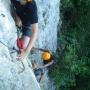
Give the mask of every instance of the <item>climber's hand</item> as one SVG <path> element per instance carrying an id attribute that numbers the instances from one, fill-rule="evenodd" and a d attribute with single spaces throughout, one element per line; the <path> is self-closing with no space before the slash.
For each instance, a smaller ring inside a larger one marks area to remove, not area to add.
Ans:
<path id="1" fill-rule="evenodd" d="M 25 60 L 27 58 L 28 54 L 25 50 L 21 49 L 19 54 L 18 55 L 18 59 L 21 61 Z"/>

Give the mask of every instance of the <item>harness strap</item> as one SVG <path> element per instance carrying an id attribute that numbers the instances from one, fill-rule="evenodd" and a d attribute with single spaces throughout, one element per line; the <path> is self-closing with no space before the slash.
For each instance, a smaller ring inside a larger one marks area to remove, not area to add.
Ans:
<path id="1" fill-rule="evenodd" d="M 17 27 L 17 45 L 19 49 L 23 49 L 23 42 L 21 36 L 21 28 L 19 27 Z"/>

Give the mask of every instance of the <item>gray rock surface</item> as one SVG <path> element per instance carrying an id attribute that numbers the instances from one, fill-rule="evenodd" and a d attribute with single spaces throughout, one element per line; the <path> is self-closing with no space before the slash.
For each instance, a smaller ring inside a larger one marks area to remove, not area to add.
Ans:
<path id="1" fill-rule="evenodd" d="M 23 61 L 23 64 L 21 62 L 17 61 L 16 58 L 17 54 L 16 53 L 12 54 L 10 54 L 10 49 L 7 48 L 9 47 L 12 48 L 16 43 L 17 36 L 16 32 L 17 32 L 14 21 L 10 13 L 10 1 L 8 0 L 0 0 L 0 85 L 0 90 L 55 90 L 49 86 L 48 86 L 50 82 L 46 72 L 45 77 L 45 79 L 41 82 L 43 83 L 39 85 L 30 66 L 32 60 L 36 60 L 40 65 L 41 63 L 40 52 L 34 52 L 34 54 L 30 54 L 29 59 Z M 37 47 L 47 49 L 51 51 L 55 51 L 57 46 L 57 27 L 59 20 L 59 0 L 36 0 L 37 5 L 38 7 L 39 25 L 39 33 L 37 41 L 35 45 L 35 47 Z M 23 65 L 24 64 L 25 68 L 23 72 L 21 72 L 23 69 Z M 1 43 L 2 42 L 4 42 L 4 44 Z M 8 47 L 6 47 L 7 45 Z M 41 89 L 40 87 L 41 85 Z M 28 61 L 30 62 L 27 62 Z"/>

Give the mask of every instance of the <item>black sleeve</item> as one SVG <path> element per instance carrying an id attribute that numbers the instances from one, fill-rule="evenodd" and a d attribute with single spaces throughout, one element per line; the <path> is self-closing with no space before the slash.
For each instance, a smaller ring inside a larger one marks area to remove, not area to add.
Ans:
<path id="1" fill-rule="evenodd" d="M 37 10 L 37 6 L 35 2 L 35 0 L 29 8 L 31 10 L 29 10 L 30 22 L 31 24 L 38 23 L 38 19 Z"/>
<path id="2" fill-rule="evenodd" d="M 11 0 L 11 4 L 13 5 L 14 9 L 19 9 L 20 7 L 20 3 L 19 2 L 15 0 Z"/>

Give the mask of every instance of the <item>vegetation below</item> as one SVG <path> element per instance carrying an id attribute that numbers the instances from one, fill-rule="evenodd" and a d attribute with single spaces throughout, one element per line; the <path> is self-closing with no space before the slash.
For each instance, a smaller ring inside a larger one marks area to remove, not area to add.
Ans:
<path id="1" fill-rule="evenodd" d="M 56 87 L 56 90 L 90 90 L 90 0 L 61 0 L 60 11 L 60 15 L 62 23 L 58 31 L 58 44 L 57 51 L 55 55 L 55 61 L 56 63 L 50 69 L 49 74 L 51 78 L 51 80 L 53 80 Z"/>

